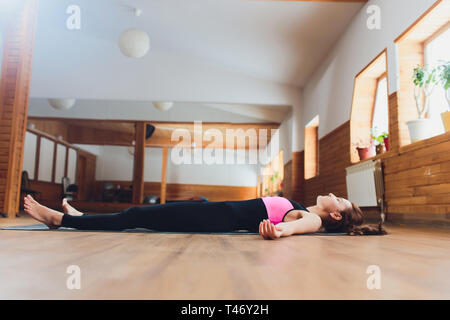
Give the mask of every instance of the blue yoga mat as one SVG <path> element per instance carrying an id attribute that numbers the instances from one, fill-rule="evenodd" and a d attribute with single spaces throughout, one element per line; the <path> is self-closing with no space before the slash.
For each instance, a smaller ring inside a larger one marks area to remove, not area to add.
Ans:
<path id="1" fill-rule="evenodd" d="M 245 230 L 241 230 L 232 232 L 222 232 L 218 233 L 208 232 L 164 232 L 158 231 L 142 228 L 128 229 L 119 231 L 97 230 L 81 230 L 70 228 L 61 227 L 57 229 L 50 229 L 44 224 L 33 224 L 35 225 L 16 226 L 0 228 L 2 230 L 14 230 L 37 231 L 65 231 L 88 232 L 107 232 L 130 233 L 156 233 L 179 234 L 225 234 L 230 235 L 241 234 L 258 235 L 259 233 L 250 232 Z M 309 233 L 304 235 L 334 236 L 339 236 L 348 235 L 345 233 Z"/>

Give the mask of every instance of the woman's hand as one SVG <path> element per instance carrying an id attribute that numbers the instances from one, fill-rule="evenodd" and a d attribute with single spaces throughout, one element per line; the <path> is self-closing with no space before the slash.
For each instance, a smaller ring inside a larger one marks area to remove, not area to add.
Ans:
<path id="1" fill-rule="evenodd" d="M 283 231 L 285 231 L 283 227 L 278 225 L 276 226 L 266 219 L 261 222 L 259 226 L 259 232 L 262 237 L 266 240 L 275 239 L 279 238 L 283 235 Z"/>

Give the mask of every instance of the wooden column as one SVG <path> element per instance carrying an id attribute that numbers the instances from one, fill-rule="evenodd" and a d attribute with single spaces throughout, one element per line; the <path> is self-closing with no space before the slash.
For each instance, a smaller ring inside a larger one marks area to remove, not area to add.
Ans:
<path id="1" fill-rule="evenodd" d="M 133 182 L 133 203 L 139 204 L 143 204 L 144 184 L 144 174 L 145 152 L 145 130 L 146 126 L 145 122 L 136 122 L 135 139 L 134 165 Z"/>
<path id="2" fill-rule="evenodd" d="M 293 152 L 292 155 L 292 200 L 304 203 L 304 151 L 300 152 Z"/>
<path id="3" fill-rule="evenodd" d="M 31 77 L 33 52 L 38 9 L 37 0 L 29 0 L 25 1 L 10 1 L 8 17 L 5 34 L 0 85 L 0 210 L 7 214 L 9 218 L 14 218 L 19 209 L 20 198 L 21 176 L 28 107 L 29 89 Z"/>
<path id="4" fill-rule="evenodd" d="M 166 175 L 167 171 L 168 151 L 168 147 L 163 147 L 162 150 L 162 166 L 161 185 L 161 190 L 160 203 L 162 204 L 166 203 Z"/>
<path id="5" fill-rule="evenodd" d="M 258 173 L 257 180 L 256 196 L 256 197 L 260 197 L 261 191 L 261 185 L 260 187 L 261 181 L 261 177 Z"/>

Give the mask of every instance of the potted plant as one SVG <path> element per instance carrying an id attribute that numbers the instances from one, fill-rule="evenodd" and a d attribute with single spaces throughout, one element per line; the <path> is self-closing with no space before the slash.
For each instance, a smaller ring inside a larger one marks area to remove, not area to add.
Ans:
<path id="1" fill-rule="evenodd" d="M 361 140 L 356 141 L 358 142 L 352 144 L 356 147 L 360 160 L 363 160 L 371 158 L 375 156 L 376 155 L 375 151 L 375 147 L 372 140 L 368 143 Z"/>
<path id="2" fill-rule="evenodd" d="M 389 151 L 389 137 L 388 133 L 384 132 L 383 135 L 385 150 L 388 151 Z"/>
<path id="3" fill-rule="evenodd" d="M 414 120 L 408 121 L 407 124 L 410 132 L 411 142 L 414 142 L 431 137 L 433 134 L 433 127 L 431 119 L 428 118 L 428 114 L 430 97 L 438 81 L 437 68 L 431 68 L 426 65 L 425 67 L 418 66 L 414 69 L 413 78 L 413 82 L 415 86 L 414 91 L 414 95 L 419 118 Z"/>
<path id="4" fill-rule="evenodd" d="M 377 135 L 372 135 L 372 139 L 375 141 L 376 145 L 376 154 L 380 154 L 383 153 L 389 149 L 386 148 L 385 150 L 386 145 L 386 141 L 388 138 L 388 134 L 385 132 L 381 133 L 383 134 Z"/>
<path id="5" fill-rule="evenodd" d="M 441 116 L 446 132 L 450 132 L 450 61 L 447 61 L 447 62 L 440 66 L 439 69 L 440 73 L 439 74 L 440 82 L 439 82 L 443 87 L 445 92 L 445 96 L 448 104 L 448 110 L 442 113 L 441 112 Z"/>

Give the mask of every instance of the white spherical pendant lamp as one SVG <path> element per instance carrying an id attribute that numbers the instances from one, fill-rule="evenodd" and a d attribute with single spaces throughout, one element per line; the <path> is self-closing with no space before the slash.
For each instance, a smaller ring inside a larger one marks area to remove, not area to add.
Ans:
<path id="1" fill-rule="evenodd" d="M 119 39 L 119 47 L 121 51 L 125 56 L 133 58 L 140 58 L 146 55 L 149 50 L 150 46 L 150 40 L 148 34 L 144 31 L 137 29 L 128 29 L 122 33 Z"/>
<path id="2" fill-rule="evenodd" d="M 58 110 L 66 110 L 72 108 L 74 105 L 76 100 L 74 99 L 67 99 L 69 98 L 59 99 L 51 98 L 49 99 L 48 100 L 49 104 L 54 108 Z"/>
<path id="3" fill-rule="evenodd" d="M 153 103 L 154 107 L 161 111 L 166 111 L 170 109 L 173 105 L 173 102 L 163 101 L 156 101 L 154 102 Z"/>

